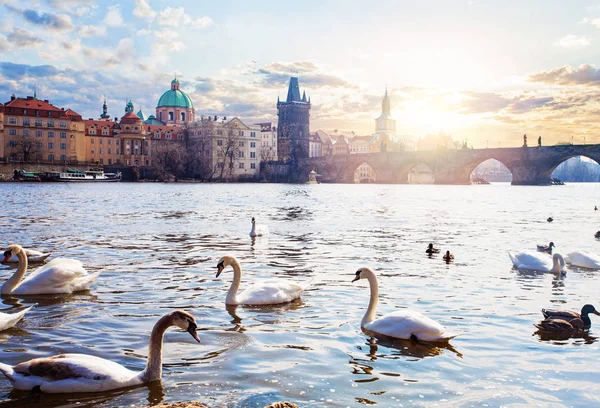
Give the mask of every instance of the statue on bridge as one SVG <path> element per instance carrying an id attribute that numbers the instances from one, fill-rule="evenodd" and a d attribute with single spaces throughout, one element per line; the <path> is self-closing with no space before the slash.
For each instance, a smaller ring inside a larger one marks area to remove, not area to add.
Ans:
<path id="1" fill-rule="evenodd" d="M 527 147 L 527 138 L 526 134 L 524 134 L 523 139 L 523 147 Z"/>
<path id="2" fill-rule="evenodd" d="M 538 138 L 538 147 L 541 147 L 542 145 L 542 139 L 540 135 Z"/>

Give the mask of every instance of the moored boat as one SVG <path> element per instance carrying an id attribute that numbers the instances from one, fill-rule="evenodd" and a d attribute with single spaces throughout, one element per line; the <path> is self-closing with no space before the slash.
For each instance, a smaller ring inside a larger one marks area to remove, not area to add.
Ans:
<path id="1" fill-rule="evenodd" d="M 121 172 L 113 173 L 105 173 L 101 170 L 95 170 L 83 171 L 74 169 L 72 170 L 68 170 L 64 172 L 46 172 L 41 177 L 43 181 L 73 182 L 117 182 L 121 180 Z"/>

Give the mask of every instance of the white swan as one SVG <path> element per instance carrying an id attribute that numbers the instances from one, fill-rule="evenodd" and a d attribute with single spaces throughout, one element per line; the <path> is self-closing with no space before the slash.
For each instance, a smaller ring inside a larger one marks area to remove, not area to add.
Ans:
<path id="1" fill-rule="evenodd" d="M 13 244 L 4 253 L 4 260 L 8 259 L 13 256 L 17 256 L 19 260 L 17 271 L 4 283 L 0 289 L 1 294 L 29 295 L 44 294 L 48 294 L 71 293 L 88 289 L 100 273 L 88 274 L 80 261 L 66 258 L 57 258 L 32 272 L 28 278 L 22 281 L 27 269 L 28 264 L 27 257 L 21 246 Z"/>
<path id="2" fill-rule="evenodd" d="M 562 271 L 565 265 L 565 261 L 561 255 L 556 253 L 551 258 L 548 256 L 541 253 L 528 251 L 514 254 L 514 255 L 509 252 L 509 256 L 513 264 L 517 269 L 534 271 L 558 273 Z"/>
<path id="3" fill-rule="evenodd" d="M 600 269 L 600 256 L 585 250 L 575 250 L 577 251 L 570 252 L 565 258 L 566 263 L 574 266 L 591 269 Z"/>
<path id="4" fill-rule="evenodd" d="M 254 217 L 252 217 L 252 227 L 250 233 L 249 232 L 250 237 L 264 236 L 269 234 L 268 227 L 267 225 L 263 225 L 261 224 L 257 225 Z"/>
<path id="5" fill-rule="evenodd" d="M 54 356 L 33 359 L 14 366 L 0 363 L 0 370 L 11 383 L 14 388 L 21 390 L 30 390 L 37 388 L 44 393 L 98 392 L 133 386 L 154 381 L 160 380 L 162 373 L 162 343 L 164 333 L 169 326 L 176 326 L 189 332 L 196 341 L 201 342 L 196 332 L 197 326 L 192 315 L 182 310 L 178 310 L 169 313 L 160 318 L 153 328 L 150 338 L 148 358 L 145 369 L 140 372 L 134 372 L 112 361 L 86 354 L 62 354 Z"/>
<path id="6" fill-rule="evenodd" d="M 0 312 L 0 331 L 6 330 L 13 327 L 17 323 L 21 320 L 24 316 L 32 307 L 32 306 L 15 313 L 9 314 Z"/>
<path id="7" fill-rule="evenodd" d="M 366 312 L 361 322 L 361 327 L 368 332 L 376 335 L 408 340 L 408 339 L 432 342 L 446 342 L 458 335 L 448 333 L 442 325 L 418 312 L 410 310 L 405 310 L 397 311 L 375 318 L 376 310 L 378 302 L 378 284 L 375 272 L 366 266 L 358 270 L 355 277 L 352 282 L 362 279 L 367 279 L 370 286 L 370 301 Z"/>
<path id="8" fill-rule="evenodd" d="M 50 255 L 50 253 L 44 253 L 40 251 L 22 248 L 27 256 L 28 261 L 32 263 L 45 261 Z M 18 256 L 14 255 L 4 262 L 7 263 L 18 263 Z"/>
<path id="9" fill-rule="evenodd" d="M 226 300 L 226 305 L 269 305 L 290 302 L 300 297 L 305 287 L 295 283 L 274 280 L 255 283 L 242 292 L 238 294 L 239 287 L 241 282 L 242 270 L 240 265 L 236 258 L 232 256 L 223 256 L 219 261 L 217 265 L 217 272 L 216 277 L 218 277 L 225 268 L 231 265 L 234 272 L 234 279 L 227 295 Z"/>

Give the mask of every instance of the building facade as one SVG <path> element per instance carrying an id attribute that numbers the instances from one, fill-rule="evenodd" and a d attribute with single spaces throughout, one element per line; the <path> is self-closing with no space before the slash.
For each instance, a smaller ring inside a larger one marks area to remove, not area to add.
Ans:
<path id="1" fill-rule="evenodd" d="M 278 161 L 277 142 L 277 127 L 273 126 L 271 122 L 266 122 L 262 123 L 258 123 L 254 126 L 251 126 L 254 130 L 259 129 L 261 137 L 260 160 L 263 161 Z"/>
<path id="2" fill-rule="evenodd" d="M 290 80 L 286 102 L 281 102 L 278 97 L 277 105 L 278 113 L 277 145 L 278 151 L 278 160 L 285 162 L 290 162 L 294 163 L 297 159 L 302 158 L 309 157 L 310 147 L 309 139 L 310 129 L 310 110 L 311 106 L 310 99 L 307 99 L 305 91 L 301 97 L 297 77 L 291 77 Z"/>
<path id="3" fill-rule="evenodd" d="M 0 139 L 2 146 L 0 153 L 2 158 L 18 161 L 57 162 L 85 162 L 85 127 L 79 114 L 69 109 L 59 108 L 53 105 L 47 100 L 40 100 L 33 96 L 18 98 L 14 95 L 0 110 L 3 111 L 2 126 L 0 130 Z"/>

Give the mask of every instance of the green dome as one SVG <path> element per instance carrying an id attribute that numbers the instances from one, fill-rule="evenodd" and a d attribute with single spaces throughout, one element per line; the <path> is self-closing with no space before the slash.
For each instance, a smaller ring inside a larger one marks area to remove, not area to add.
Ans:
<path id="1" fill-rule="evenodd" d="M 191 100 L 187 94 L 182 91 L 178 90 L 172 90 L 172 89 L 165 92 L 160 98 L 157 105 L 157 108 L 162 107 L 168 107 L 193 108 L 193 104 Z"/>

